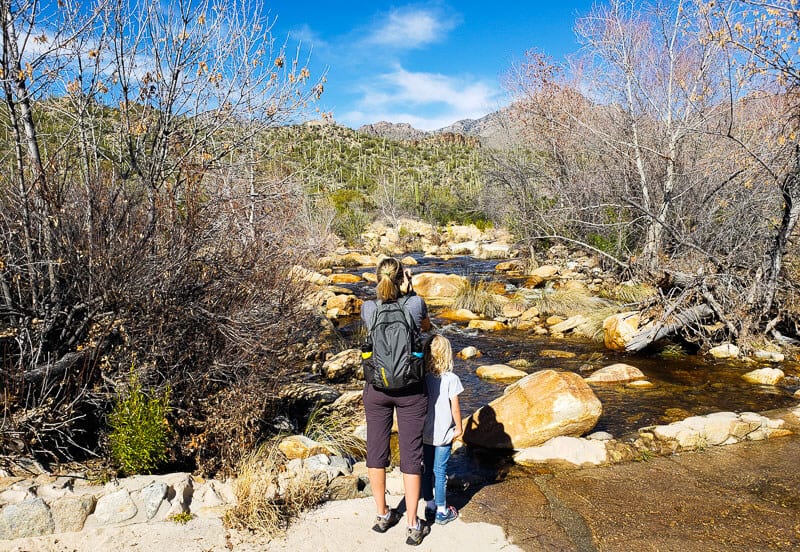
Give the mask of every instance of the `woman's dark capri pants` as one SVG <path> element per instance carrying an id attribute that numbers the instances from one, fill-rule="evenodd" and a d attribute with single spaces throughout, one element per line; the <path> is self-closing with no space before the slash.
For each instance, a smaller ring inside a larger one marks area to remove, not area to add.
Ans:
<path id="1" fill-rule="evenodd" d="M 376 389 L 368 382 L 365 386 L 363 397 L 367 422 L 367 454 L 366 463 L 368 468 L 387 468 L 390 463 L 390 437 L 393 420 L 393 413 L 396 408 L 398 425 L 400 460 L 400 471 L 405 474 L 421 475 L 423 468 L 423 449 L 422 445 L 423 429 L 427 412 L 427 394 L 424 383 L 420 382 L 406 389 L 394 391 L 384 391 Z"/>

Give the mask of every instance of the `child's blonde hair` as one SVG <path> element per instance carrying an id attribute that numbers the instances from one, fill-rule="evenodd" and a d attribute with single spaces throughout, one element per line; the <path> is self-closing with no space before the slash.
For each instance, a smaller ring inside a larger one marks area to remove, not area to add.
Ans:
<path id="1" fill-rule="evenodd" d="M 440 376 L 444 373 L 448 372 L 452 372 L 454 363 L 451 345 L 448 339 L 440 335 L 435 335 L 426 342 L 424 358 L 426 371 L 436 376 Z"/>

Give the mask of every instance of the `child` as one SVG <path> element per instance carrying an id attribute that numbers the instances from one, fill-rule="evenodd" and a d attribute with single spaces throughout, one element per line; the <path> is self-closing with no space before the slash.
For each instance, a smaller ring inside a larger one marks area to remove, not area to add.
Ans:
<path id="1" fill-rule="evenodd" d="M 422 477 L 422 495 L 426 502 L 426 517 L 435 517 L 436 524 L 446 524 L 458 517 L 458 512 L 455 507 L 446 505 L 446 470 L 451 451 L 452 440 L 462 434 L 462 423 L 458 395 L 464 389 L 458 376 L 453 373 L 453 357 L 450 341 L 441 335 L 434 335 L 426 344 L 425 356 L 426 380 L 428 391 L 428 407 L 423 436 L 424 471 Z"/>

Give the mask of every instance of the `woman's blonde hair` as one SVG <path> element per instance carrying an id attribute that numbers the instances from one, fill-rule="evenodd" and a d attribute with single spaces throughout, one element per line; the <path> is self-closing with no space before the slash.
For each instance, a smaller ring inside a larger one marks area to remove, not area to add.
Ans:
<path id="1" fill-rule="evenodd" d="M 387 257 L 380 261 L 376 269 L 376 274 L 378 281 L 376 292 L 377 299 L 384 302 L 392 302 L 397 300 L 401 295 L 400 285 L 402 284 L 404 276 L 404 271 L 401 262 L 395 258 L 391 257 Z"/>
<path id="2" fill-rule="evenodd" d="M 448 372 L 452 372 L 454 363 L 451 345 L 448 339 L 440 335 L 435 335 L 426 341 L 425 345 L 424 360 L 426 371 L 436 376 L 440 376 L 444 373 Z"/>

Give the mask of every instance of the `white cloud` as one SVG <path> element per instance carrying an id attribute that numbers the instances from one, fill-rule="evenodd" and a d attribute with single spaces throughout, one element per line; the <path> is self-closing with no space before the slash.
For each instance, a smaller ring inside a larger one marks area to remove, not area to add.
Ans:
<path id="1" fill-rule="evenodd" d="M 496 109 L 502 100 L 501 91 L 494 85 L 484 81 L 476 81 L 467 77 L 456 77 L 434 73 L 411 72 L 399 67 L 395 71 L 381 75 L 361 86 L 363 95 L 356 108 L 340 116 L 342 122 L 353 126 L 385 120 L 392 122 L 405 122 L 423 130 L 437 129 L 462 119 L 481 117 Z"/>
<path id="2" fill-rule="evenodd" d="M 327 42 L 321 38 L 321 36 L 305 24 L 289 31 L 289 35 L 292 40 L 302 43 L 305 46 L 317 49 L 320 48 L 325 48 L 329 46 Z"/>
<path id="3" fill-rule="evenodd" d="M 366 40 L 367 43 L 396 48 L 410 49 L 417 48 L 439 41 L 455 26 L 456 21 L 452 19 L 447 19 L 430 10 L 405 8 L 393 10 L 388 15 L 370 35 Z"/>

